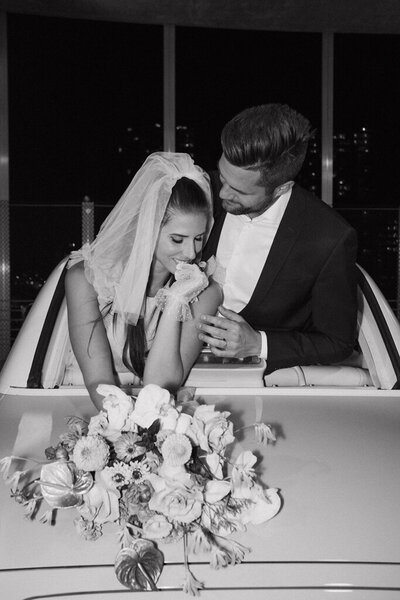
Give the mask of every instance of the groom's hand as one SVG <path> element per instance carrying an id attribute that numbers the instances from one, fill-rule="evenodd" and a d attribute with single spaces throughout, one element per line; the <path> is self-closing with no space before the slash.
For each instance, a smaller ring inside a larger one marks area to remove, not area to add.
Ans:
<path id="1" fill-rule="evenodd" d="M 211 352 L 216 356 L 242 358 L 249 356 L 259 355 L 261 351 L 261 337 L 260 333 L 252 328 L 243 318 L 233 311 L 224 308 L 221 305 L 218 310 L 223 317 L 206 315 L 202 315 L 198 328 L 200 330 L 199 339 L 209 344 Z"/>

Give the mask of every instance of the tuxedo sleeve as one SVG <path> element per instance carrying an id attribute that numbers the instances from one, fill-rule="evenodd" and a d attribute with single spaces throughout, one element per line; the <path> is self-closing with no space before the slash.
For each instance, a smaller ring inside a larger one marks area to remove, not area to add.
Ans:
<path id="1" fill-rule="evenodd" d="M 353 229 L 348 228 L 327 258 L 312 287 L 310 304 L 311 312 L 308 325 L 300 330 L 281 330 L 266 329 L 268 344 L 267 372 L 271 372 L 279 368 L 301 365 L 320 364 L 330 364 L 342 361 L 350 355 L 356 343 L 357 319 L 357 273 L 356 269 L 357 236 Z"/>

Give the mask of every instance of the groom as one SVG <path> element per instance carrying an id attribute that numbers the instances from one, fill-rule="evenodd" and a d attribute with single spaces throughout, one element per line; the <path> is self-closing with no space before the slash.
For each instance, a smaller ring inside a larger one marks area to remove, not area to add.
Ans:
<path id="1" fill-rule="evenodd" d="M 214 196 L 214 225 L 203 253 L 204 260 L 215 254 L 223 282 L 224 303 L 219 316 L 203 315 L 199 327 L 199 336 L 217 357 L 234 357 L 259 356 L 267 360 L 267 372 L 294 365 L 325 364 L 338 362 L 351 355 L 356 339 L 357 292 L 355 264 L 357 244 L 355 231 L 331 208 L 294 182 L 304 160 L 311 133 L 309 121 L 286 105 L 268 104 L 244 110 L 224 126 L 221 138 L 223 152 L 218 165 L 219 177 L 213 178 Z"/>

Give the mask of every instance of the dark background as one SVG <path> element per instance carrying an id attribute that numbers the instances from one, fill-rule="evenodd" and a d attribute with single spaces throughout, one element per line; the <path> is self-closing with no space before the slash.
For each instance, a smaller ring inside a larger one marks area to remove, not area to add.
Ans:
<path id="1" fill-rule="evenodd" d="M 11 253 L 12 275 L 42 281 L 64 255 L 81 244 L 80 204 L 87 195 L 96 205 L 96 229 L 123 192 L 136 170 L 149 153 L 163 148 L 163 29 L 161 25 L 130 24 L 9 14 L 8 18 Z M 224 123 L 243 108 L 266 102 L 285 102 L 309 118 L 316 132 L 300 178 L 302 184 L 320 194 L 321 128 L 321 34 L 184 27 L 176 27 L 176 103 L 177 151 L 188 151 L 200 165 L 207 169 L 213 169 L 220 154 L 219 135 Z M 357 34 L 335 34 L 334 125 L 334 204 L 359 229 L 359 237 L 371 246 L 361 254 L 379 275 L 385 260 L 375 257 L 374 238 L 380 239 L 379 252 L 395 256 L 387 236 L 397 236 L 397 211 L 383 212 L 399 205 L 396 182 L 400 153 L 398 141 L 400 96 L 398 81 L 400 38 L 395 35 Z M 379 218 L 360 219 L 361 208 L 382 210 Z M 365 147 L 361 148 L 359 140 L 361 129 L 365 127 Z"/>

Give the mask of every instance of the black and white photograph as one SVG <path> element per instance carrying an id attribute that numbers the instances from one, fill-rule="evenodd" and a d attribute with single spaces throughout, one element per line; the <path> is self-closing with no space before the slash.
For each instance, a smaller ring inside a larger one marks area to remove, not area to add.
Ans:
<path id="1" fill-rule="evenodd" d="M 400 153 L 400 2 L 389 0 L 0 0 L 0 597 L 5 600 L 116 600 L 120 598 L 181 600 L 193 597 L 203 600 L 340 600 L 349 593 L 354 600 L 398 600 L 400 594 L 400 200 L 396 192 Z"/>

